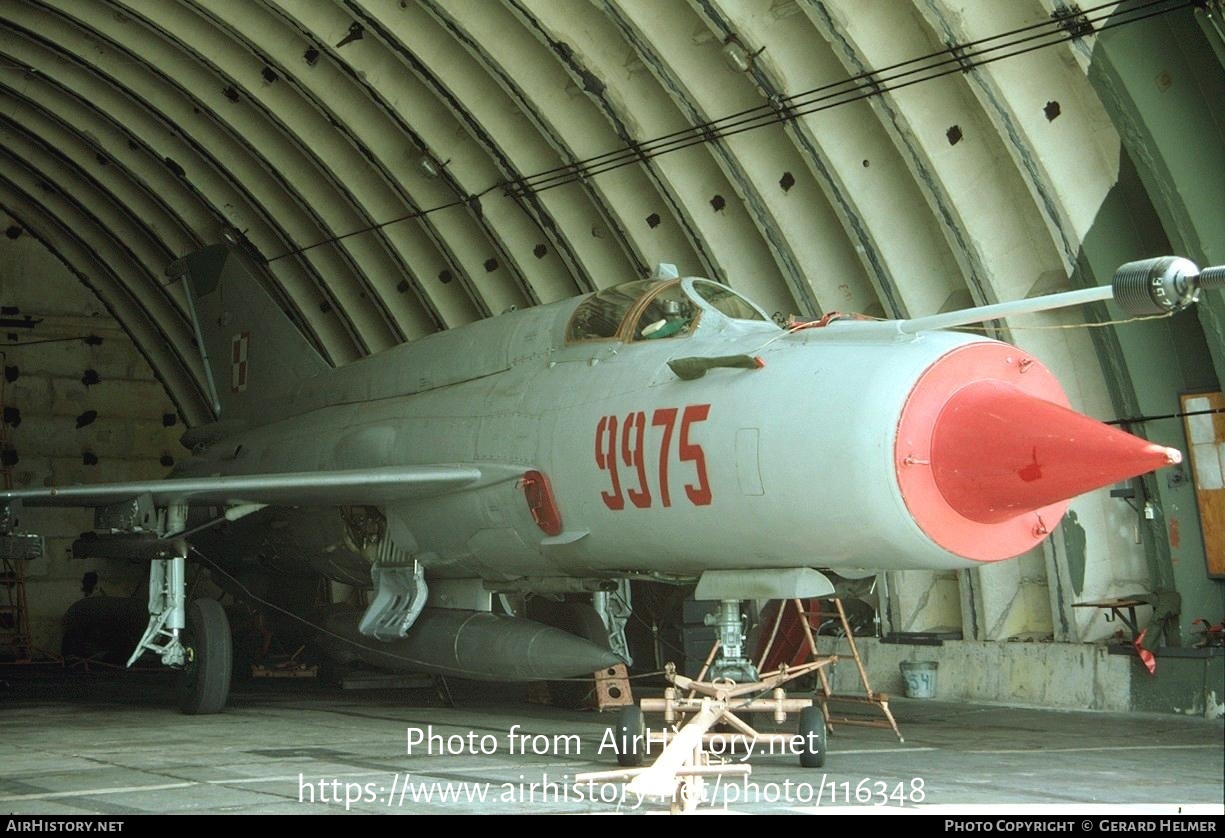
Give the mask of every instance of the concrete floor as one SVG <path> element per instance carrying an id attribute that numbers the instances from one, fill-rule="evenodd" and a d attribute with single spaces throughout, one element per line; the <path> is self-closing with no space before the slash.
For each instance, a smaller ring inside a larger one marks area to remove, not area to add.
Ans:
<path id="1" fill-rule="evenodd" d="M 96 674 L 0 667 L 0 810 L 21 814 L 257 813 L 342 813 L 349 811 L 423 813 L 596 813 L 665 811 L 659 802 L 615 801 L 622 788 L 571 784 L 575 773 L 616 768 L 614 755 L 600 744 L 612 716 L 525 703 L 522 691 L 478 684 L 455 688 L 457 707 L 448 707 L 430 690 L 341 691 L 305 681 L 239 684 L 226 714 L 191 718 L 176 713 L 168 680 L 162 674 Z M 757 756 L 749 780 L 722 781 L 714 809 L 741 812 L 813 812 L 855 803 L 856 788 L 871 801 L 937 811 L 975 811 L 979 804 L 1004 805 L 1006 811 L 1171 813 L 1190 804 L 1197 813 L 1225 813 L 1225 730 L 1221 720 L 1008 708 L 895 698 L 892 704 L 906 740 L 900 744 L 888 729 L 842 728 L 833 736 L 825 768 L 801 770 L 794 756 Z M 431 730 L 460 753 L 407 754 L 408 729 Z M 486 792 L 485 802 L 413 800 L 447 786 L 463 795 Z M 511 742 L 511 730 L 531 737 Z"/>

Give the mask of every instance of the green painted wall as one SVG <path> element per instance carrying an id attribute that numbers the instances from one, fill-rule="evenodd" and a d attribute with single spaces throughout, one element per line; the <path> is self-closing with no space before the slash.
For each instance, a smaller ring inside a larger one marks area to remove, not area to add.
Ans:
<path id="1" fill-rule="evenodd" d="M 1204 650 L 1204 657 L 1179 657 L 1158 655 L 1156 674 L 1151 676 L 1138 659 L 1134 659 L 1131 668 L 1131 706 L 1133 710 L 1184 714 L 1218 719 L 1225 714 L 1225 649 Z"/>
<path id="2" fill-rule="evenodd" d="M 1093 49 L 1090 76 L 1123 139 L 1126 152 L 1120 166 L 1120 177 L 1083 244 L 1080 266 L 1084 285 L 1104 281 L 1118 263 L 1173 252 L 1203 265 L 1225 263 L 1225 156 L 1225 70 L 1192 9 L 1101 33 Z M 1116 408 L 1122 416 L 1177 413 L 1179 394 L 1218 388 L 1225 367 L 1225 298 L 1214 292 L 1193 312 L 1169 319 L 1121 325 L 1098 338 L 1098 348 L 1115 388 Z M 1157 506 L 1157 518 L 1143 523 L 1142 534 L 1155 586 L 1176 589 L 1184 600 L 1180 628 L 1184 642 L 1192 638 L 1191 620 L 1199 616 L 1218 621 L 1225 612 L 1225 583 L 1207 578 L 1194 491 L 1185 465 L 1181 473 L 1171 470 L 1143 479 L 1144 494 Z M 1146 421 L 1132 429 L 1151 439 L 1187 450 L 1181 419 Z M 1120 318 L 1122 313 L 1110 306 L 1098 316 Z"/>

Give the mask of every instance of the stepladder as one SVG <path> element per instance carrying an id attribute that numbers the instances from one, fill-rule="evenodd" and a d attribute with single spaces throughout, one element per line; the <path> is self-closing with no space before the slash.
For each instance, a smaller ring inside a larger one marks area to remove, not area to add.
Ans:
<path id="1" fill-rule="evenodd" d="M 839 651 L 838 658 L 849 657 L 855 666 L 862 693 L 834 693 L 830 672 L 825 668 L 817 669 L 818 685 L 814 698 L 819 704 L 829 732 L 833 733 L 838 725 L 890 728 L 900 741 L 905 741 L 889 706 L 889 695 L 873 689 L 843 604 L 839 597 L 826 598 L 777 600 L 765 612 L 765 625 L 769 627 L 769 634 L 759 659 L 759 668 L 764 669 L 782 663 L 794 665 L 821 658 L 815 634 L 822 625 L 832 621 L 835 627 L 839 646 L 844 639 L 849 648 L 849 655 Z M 856 707 L 869 709 L 870 715 L 854 714 L 850 711 Z M 823 606 L 826 602 L 832 604 L 832 610 Z M 843 711 L 835 713 L 835 707 Z"/>

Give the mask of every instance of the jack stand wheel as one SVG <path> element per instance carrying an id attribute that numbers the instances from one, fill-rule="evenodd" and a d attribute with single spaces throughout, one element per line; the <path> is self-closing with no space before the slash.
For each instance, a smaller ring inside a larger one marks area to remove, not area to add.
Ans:
<path id="1" fill-rule="evenodd" d="M 824 766 L 826 758 L 826 748 L 827 744 L 825 719 L 819 707 L 805 707 L 800 713 L 797 733 L 802 739 L 802 749 L 799 756 L 800 766 L 807 768 L 819 768 Z"/>
<path id="2" fill-rule="evenodd" d="M 629 705 L 622 708 L 618 713 L 617 721 L 613 729 L 618 765 L 625 767 L 637 767 L 642 766 L 647 752 L 645 723 L 642 711 L 637 705 Z"/>
<path id="3" fill-rule="evenodd" d="M 182 643 L 188 649 L 189 657 L 184 667 L 179 672 L 177 684 L 178 701 L 181 712 L 190 715 L 207 715 L 221 712 L 226 704 L 230 687 L 233 654 L 231 634 L 227 616 L 220 603 L 210 599 L 196 599 L 187 608 L 187 626 L 182 635 Z"/>

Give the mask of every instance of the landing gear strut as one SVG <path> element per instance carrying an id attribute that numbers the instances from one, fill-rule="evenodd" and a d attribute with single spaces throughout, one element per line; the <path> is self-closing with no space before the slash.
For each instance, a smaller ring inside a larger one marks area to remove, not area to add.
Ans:
<path id="1" fill-rule="evenodd" d="M 665 674 L 670 684 L 662 699 L 643 699 L 640 707 L 623 707 L 612 731 L 621 770 L 577 775 L 576 782 L 628 782 L 631 793 L 654 798 L 672 799 L 672 811 L 691 811 L 706 798 L 705 777 L 748 774 L 752 768 L 746 764 L 713 764 L 705 747 L 718 744 L 720 753 L 726 753 L 737 744 L 751 744 L 758 753 L 789 754 L 797 756 L 803 768 L 823 767 L 826 756 L 826 724 L 821 708 L 814 707 L 811 699 L 787 698 L 783 685 L 835 662 L 837 657 L 823 657 L 795 667 L 783 666 L 773 672 L 761 673 L 744 655 L 744 623 L 740 600 L 725 599 L 706 621 L 717 628 L 716 646 L 697 680 L 678 674 L 673 664 L 666 665 Z M 799 714 L 796 734 L 758 732 L 741 717 L 751 713 L 770 713 L 778 724 L 784 722 L 789 714 Z M 663 713 L 664 730 L 649 730 L 643 721 L 643 712 Z M 661 748 L 651 766 L 640 767 L 652 745 Z M 728 726 L 730 733 L 710 732 L 718 723 Z"/>
<path id="2" fill-rule="evenodd" d="M 179 707 L 183 713 L 194 715 L 214 714 L 223 711 L 229 693 L 233 653 L 231 632 L 224 609 L 216 600 L 200 599 L 188 605 L 186 601 L 186 564 L 187 544 L 183 539 L 162 537 L 151 559 L 148 606 L 150 617 L 147 628 L 128 661 L 129 668 L 148 650 L 158 654 L 163 664 L 180 670 L 177 687 Z M 166 533 L 182 533 L 185 529 L 187 510 L 186 505 L 172 504 L 166 510 L 160 529 Z"/>
<path id="3" fill-rule="evenodd" d="M 716 627 L 719 657 L 709 668 L 708 673 L 711 681 L 729 680 L 739 683 L 753 682 L 759 680 L 759 674 L 754 664 L 743 655 L 743 646 L 746 634 L 744 617 L 741 612 L 742 601 L 738 600 L 721 600 L 716 614 L 707 615 L 705 619 L 706 625 Z"/>

